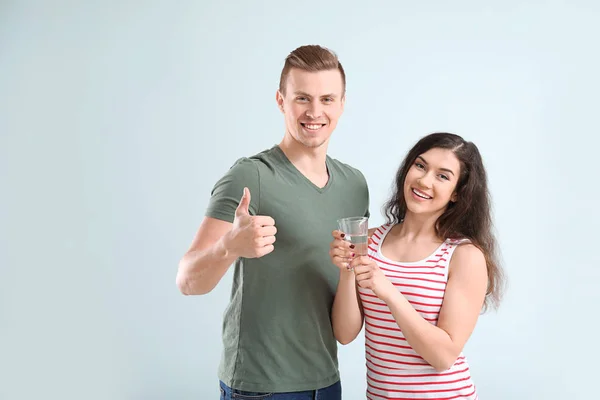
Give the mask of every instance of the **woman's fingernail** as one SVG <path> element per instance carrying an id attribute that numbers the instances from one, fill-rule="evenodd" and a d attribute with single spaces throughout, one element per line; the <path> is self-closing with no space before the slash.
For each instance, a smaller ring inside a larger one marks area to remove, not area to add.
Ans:
<path id="1" fill-rule="evenodd" d="M 354 257 L 355 255 L 355 253 L 353 253 L 352 252 L 351 257 Z"/>

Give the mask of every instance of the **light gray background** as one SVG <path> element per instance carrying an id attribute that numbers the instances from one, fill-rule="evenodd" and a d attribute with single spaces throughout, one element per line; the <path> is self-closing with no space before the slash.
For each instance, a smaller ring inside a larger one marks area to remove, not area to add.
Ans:
<path id="1" fill-rule="evenodd" d="M 482 400 L 529 399 L 582 399 L 596 396 L 598 288 L 598 145 L 600 5 L 592 1 L 506 1 L 489 6 L 478 1 L 378 2 L 303 2 L 131 1 L 0 1 L 0 399 L 216 399 L 221 321 L 232 281 L 229 273 L 213 292 L 203 297 L 183 297 L 174 286 L 177 262 L 189 244 L 205 210 L 212 185 L 238 157 L 252 154 L 281 141 L 284 124 L 273 99 L 284 57 L 298 45 L 316 43 L 334 48 L 348 72 L 347 108 L 331 141 L 330 154 L 363 170 L 370 184 L 372 225 L 384 222 L 379 209 L 388 196 L 393 175 L 406 150 L 420 137 L 435 130 L 453 131 L 478 144 L 489 172 L 497 230 L 510 283 L 501 311 L 483 316 L 465 350 Z M 344 399 L 364 399 L 365 371 L 362 334 L 354 343 L 339 349 Z"/>

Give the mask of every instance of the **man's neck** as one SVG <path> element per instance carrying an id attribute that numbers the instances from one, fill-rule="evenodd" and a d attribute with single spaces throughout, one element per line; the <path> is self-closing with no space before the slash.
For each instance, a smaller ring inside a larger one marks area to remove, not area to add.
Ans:
<path id="1" fill-rule="evenodd" d="M 304 175 L 317 186 L 324 186 L 328 180 L 328 173 L 326 165 L 326 161 L 328 142 L 316 148 L 309 148 L 303 145 L 286 135 L 279 145 L 280 148 L 293 165 Z"/>
<path id="2" fill-rule="evenodd" d="M 279 146 L 286 156 L 292 163 L 297 168 L 302 172 L 306 174 L 326 174 L 327 172 L 326 166 L 327 142 L 316 148 L 310 148 L 303 145 L 286 135 Z"/>

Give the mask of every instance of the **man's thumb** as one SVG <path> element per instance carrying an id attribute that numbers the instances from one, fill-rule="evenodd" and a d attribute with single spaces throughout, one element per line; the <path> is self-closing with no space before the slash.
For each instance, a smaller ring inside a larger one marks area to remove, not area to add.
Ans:
<path id="1" fill-rule="evenodd" d="M 249 215 L 249 208 L 251 197 L 251 195 L 249 189 L 245 187 L 243 191 L 243 195 L 238 206 L 236 210 L 236 215 Z"/>

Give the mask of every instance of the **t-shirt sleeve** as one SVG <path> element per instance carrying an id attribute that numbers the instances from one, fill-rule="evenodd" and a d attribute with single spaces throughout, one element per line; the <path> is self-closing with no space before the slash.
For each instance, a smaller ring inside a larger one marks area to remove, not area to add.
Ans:
<path id="1" fill-rule="evenodd" d="M 211 197 L 206 211 L 205 216 L 229 222 L 233 222 L 236 208 L 237 208 L 242 197 L 244 187 L 249 188 L 251 199 L 249 210 L 250 215 L 255 215 L 258 213 L 260 194 L 260 184 L 258 168 L 253 161 L 248 158 L 241 158 L 231 167 L 223 177 L 216 182 L 211 192 Z"/>
<path id="2" fill-rule="evenodd" d="M 364 217 L 370 218 L 370 209 L 369 211 L 370 205 L 370 200 L 368 184 L 367 185 L 366 179 L 362 173 L 363 172 L 361 172 L 357 170 L 361 179 L 361 182 L 363 186 L 364 194 L 364 195 L 366 199 L 366 208 L 365 212 Z"/>

